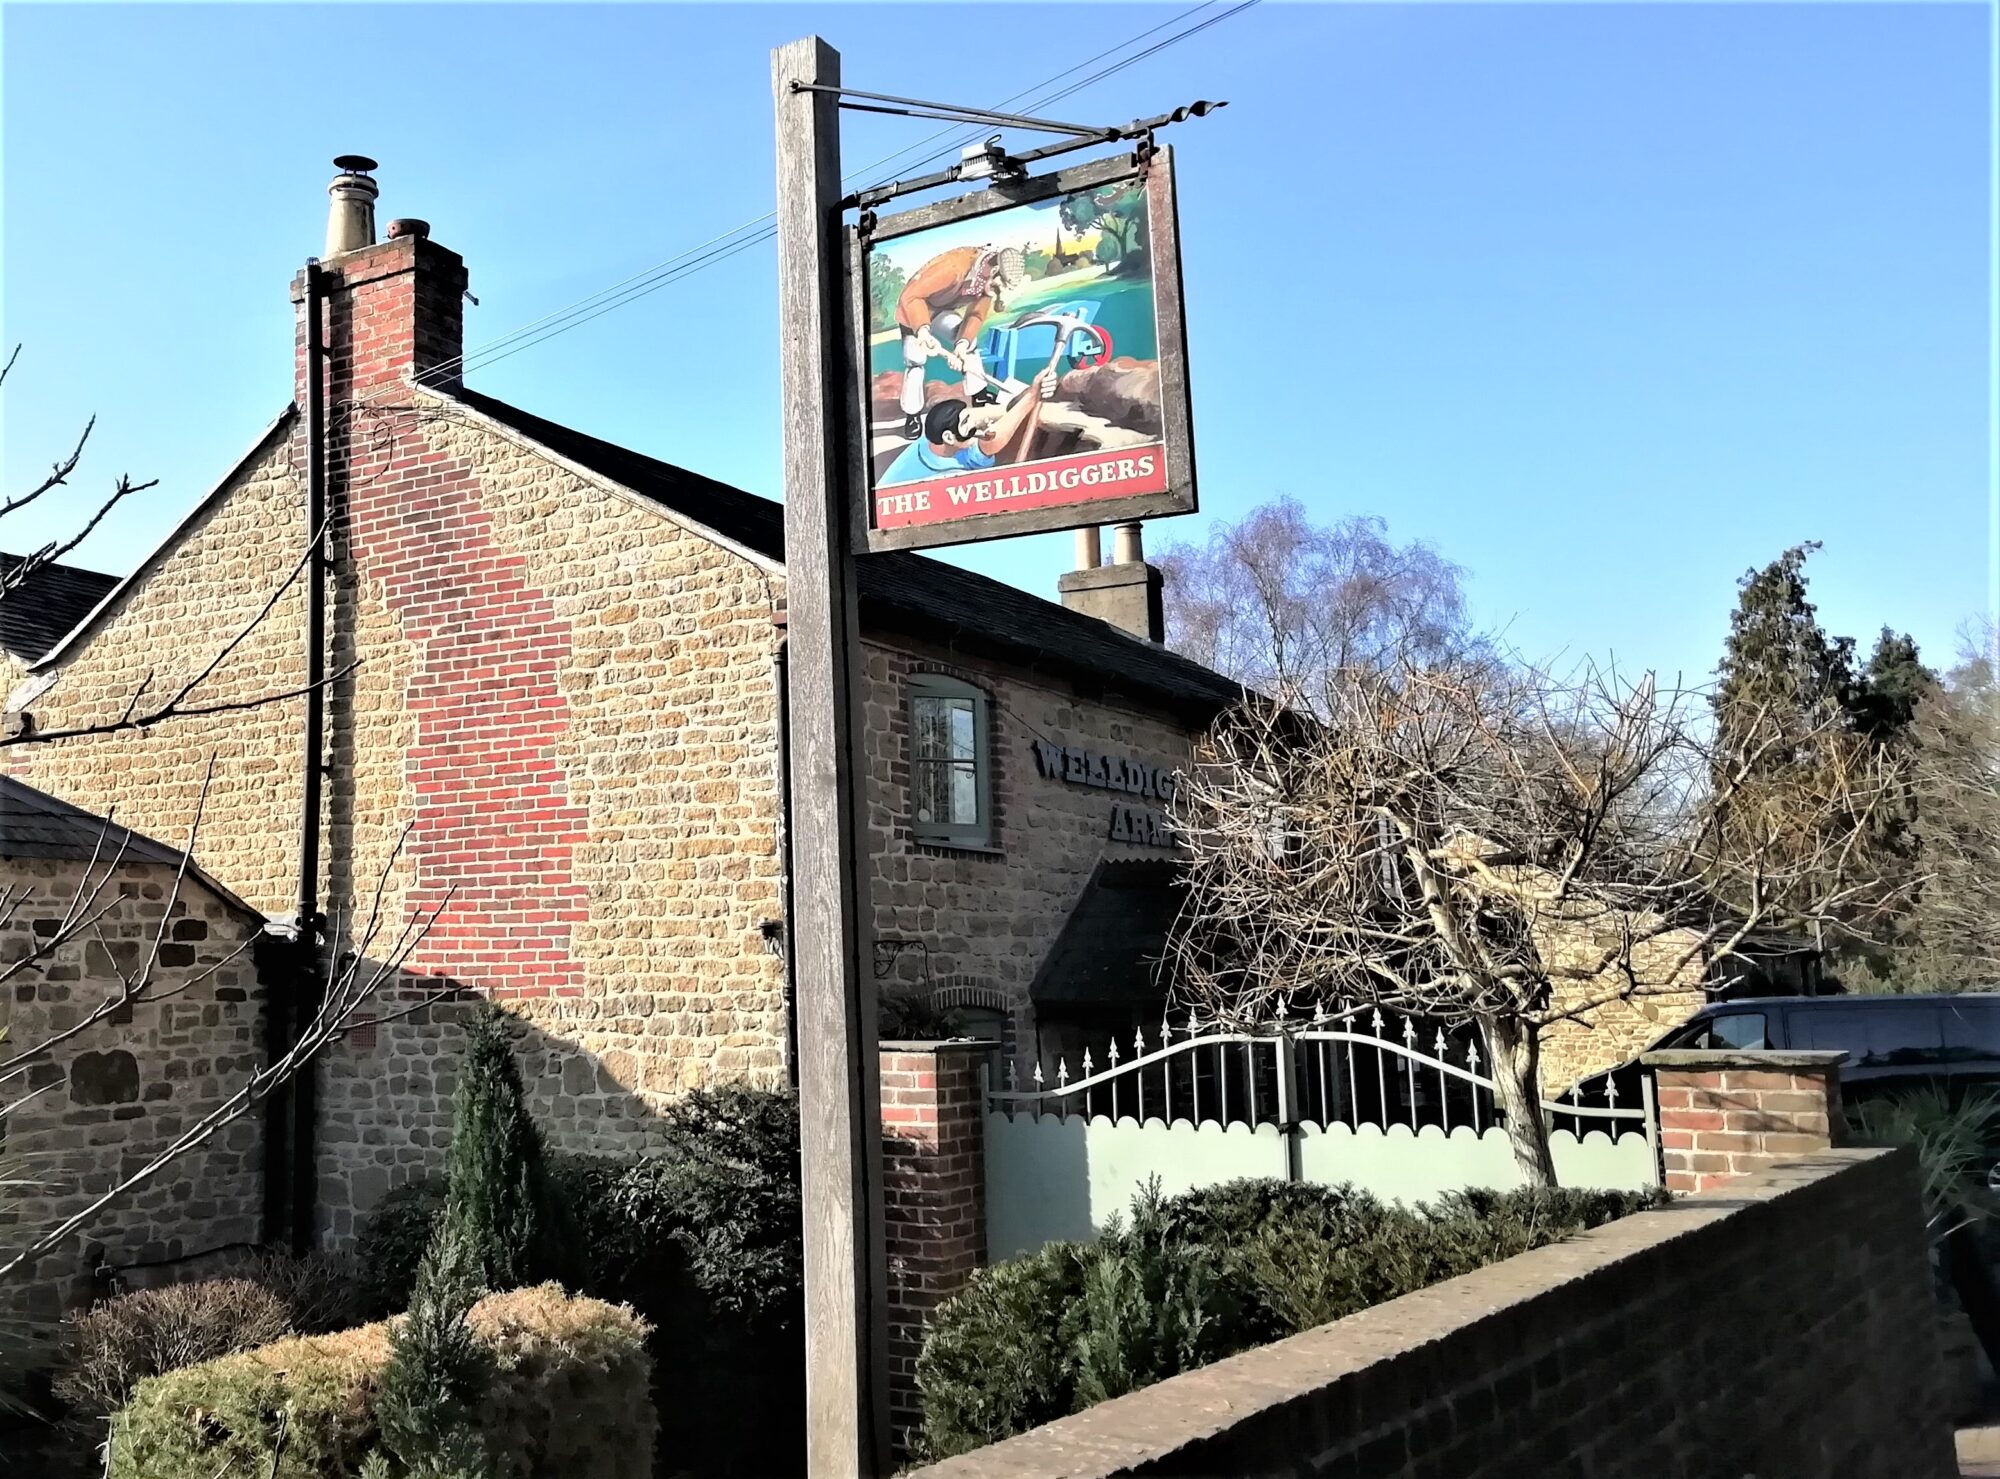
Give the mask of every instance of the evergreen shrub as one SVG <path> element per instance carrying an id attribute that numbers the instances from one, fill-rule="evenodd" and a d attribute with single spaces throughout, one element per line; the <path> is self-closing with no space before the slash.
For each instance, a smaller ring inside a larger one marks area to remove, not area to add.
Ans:
<path id="1" fill-rule="evenodd" d="M 1358 1189 L 1243 1179 L 1161 1200 L 1151 1189 L 1136 1198 L 1130 1226 L 1115 1224 L 1091 1244 L 1053 1244 L 1034 1254 L 977 1272 L 968 1288 L 934 1313 L 916 1369 L 924 1417 L 919 1447 L 932 1460 L 962 1453 L 1252 1346 L 1290 1335 L 1665 1201 L 1665 1194 L 1568 1190 L 1462 1191 L 1413 1207 L 1386 1204 Z"/>
<path id="2" fill-rule="evenodd" d="M 796 1471 L 802 1463 L 804 1414 L 799 1148 L 796 1098 L 788 1092 L 733 1086 L 693 1092 L 661 1112 L 659 1151 L 630 1160 L 550 1154 L 549 1179 L 588 1259 L 578 1275 L 584 1293 L 631 1305 L 652 1324 L 664 1453 L 684 1469 L 705 1475 L 756 1475 Z M 407 1308 L 418 1262 L 443 1215 L 445 1187 L 433 1177 L 392 1191 L 365 1220 L 357 1249 L 369 1311 L 379 1317 Z"/>
<path id="3" fill-rule="evenodd" d="M 461 1231 L 447 1221 L 438 1231 L 420 1269 L 409 1313 L 392 1327 L 389 1356 L 375 1406 L 383 1457 L 376 1467 L 389 1470 L 391 1458 L 401 1473 L 480 1471 L 491 1457 L 473 1416 L 492 1381 L 495 1361 L 475 1338 L 467 1317 L 482 1292 L 472 1250 Z"/>
<path id="4" fill-rule="evenodd" d="M 579 1239 L 550 1178 L 542 1134 L 531 1116 L 509 1034 L 509 1018 L 499 1009 L 489 1008 L 472 1017 L 454 1096 L 451 1140 L 447 1149 L 445 1222 L 464 1243 L 485 1287 L 504 1290 L 553 1279 L 575 1284 L 580 1274 Z"/>

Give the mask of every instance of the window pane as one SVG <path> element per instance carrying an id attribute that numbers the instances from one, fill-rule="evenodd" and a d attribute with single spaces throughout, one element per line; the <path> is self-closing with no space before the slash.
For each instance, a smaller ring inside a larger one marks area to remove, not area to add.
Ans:
<path id="1" fill-rule="evenodd" d="M 1935 1005 L 1926 1003 L 1898 1003 L 1870 1008 L 1860 1007 L 1825 1010 L 1804 1010 L 1793 1012 L 1795 1046 L 1816 1049 L 1840 1049 L 1850 1053 L 1853 1067 L 1934 1061 L 1942 1054 L 1941 1015 Z"/>
<path id="2" fill-rule="evenodd" d="M 945 792 L 944 767 L 935 763 L 919 761 L 912 768 L 912 789 L 915 821 L 923 824 L 940 825 L 949 823 L 948 798 Z"/>
<path id="3" fill-rule="evenodd" d="M 948 729 L 948 700 L 932 696 L 919 696 L 912 700 L 912 753 L 914 759 L 942 758 L 946 753 Z"/>
<path id="4" fill-rule="evenodd" d="M 979 822 L 978 809 L 977 770 L 971 763 L 959 763 L 950 766 L 952 822 L 959 825 L 975 825 Z"/>
<path id="5" fill-rule="evenodd" d="M 1765 1016 L 1760 1013 L 1734 1013 L 1713 1018 L 1708 1022 L 1694 1046 L 1711 1049 L 1762 1050 L 1769 1047 Z"/>
<path id="6" fill-rule="evenodd" d="M 951 747 L 951 757 L 956 760 L 970 761 L 976 759 L 975 712 L 971 700 L 950 700 Z"/>

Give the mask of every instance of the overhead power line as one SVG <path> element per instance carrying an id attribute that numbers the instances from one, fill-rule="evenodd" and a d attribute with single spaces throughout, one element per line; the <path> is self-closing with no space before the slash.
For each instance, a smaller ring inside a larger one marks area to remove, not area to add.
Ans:
<path id="1" fill-rule="evenodd" d="M 420 378 L 433 381 L 492 365 L 691 276 L 775 237 L 774 211 L 737 226 L 578 301 L 430 369 Z M 1261 0 L 1243 1 L 1026 105 L 1031 108 L 1045 108 L 1257 5 Z M 1213 7 L 1219 0 L 1204 1 L 999 102 L 992 112 L 1012 106 L 1030 95 Z M 956 131 L 947 127 L 848 174 L 843 183 L 867 176 L 897 159 Z M 909 164 L 916 169 L 952 154 L 991 130 L 972 130 Z"/>
<path id="2" fill-rule="evenodd" d="M 532 334 L 537 329 L 573 319 L 579 324 L 597 315 L 589 311 L 623 289 L 661 277 L 675 281 L 686 272 L 678 271 L 699 255 L 703 263 L 722 259 L 707 251 L 775 220 L 774 210 L 747 221 L 497 338 L 478 345 L 426 372 L 429 379 L 450 374 L 457 365 L 472 361 Z M 1034 93 L 1213 6 L 1218 0 L 1206 0 L 1007 98 L 995 106 L 1003 109 Z M 842 183 L 865 176 L 955 131 L 948 126 L 850 173 Z M 770 238 L 775 232 L 765 231 L 745 241 L 745 247 Z M 495 356 L 484 361 L 490 364 L 505 356 Z M 918 162 L 929 163 L 935 154 Z"/>

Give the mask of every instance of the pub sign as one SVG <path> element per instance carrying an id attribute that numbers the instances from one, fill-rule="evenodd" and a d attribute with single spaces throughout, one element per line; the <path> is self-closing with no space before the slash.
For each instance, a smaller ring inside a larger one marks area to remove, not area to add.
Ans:
<path id="1" fill-rule="evenodd" d="M 867 329 L 861 350 L 866 501 L 856 518 L 869 550 L 923 547 L 1190 512 L 1196 507 L 1171 151 L 1163 148 L 1010 183 L 864 225 L 853 252 L 856 317 Z"/>

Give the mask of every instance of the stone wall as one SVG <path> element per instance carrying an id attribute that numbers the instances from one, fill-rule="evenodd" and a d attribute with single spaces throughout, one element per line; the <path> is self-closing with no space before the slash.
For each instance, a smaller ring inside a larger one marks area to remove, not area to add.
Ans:
<path id="1" fill-rule="evenodd" d="M 1399 1475 L 1412 1479 L 1502 1479 L 1561 1474 L 1606 1479 L 1946 1479 L 1956 1474 L 1923 1241 L 1916 1164 L 1910 1152 L 1830 1150 L 1731 1184 L 1726 1196 L 1683 1199 L 1134 1393 L 986 1449 L 918 1471 L 928 1479 L 1078 1479 L 1175 1474 Z"/>
<path id="2" fill-rule="evenodd" d="M 24 962 L 40 948 L 48 952 L 0 987 L 1 1059 L 69 1030 L 122 990 L 119 971 L 135 975 L 159 946 L 147 994 L 159 999 L 121 1007 L 31 1063 L 25 1076 L 1 1091 L 10 1100 L 36 1089 L 4 1122 L 5 1150 L 32 1187 L 10 1191 L 0 1207 L 0 1252 L 15 1249 L 89 1205 L 243 1087 L 264 1063 L 263 996 L 250 946 L 262 922 L 189 878 L 175 898 L 173 870 L 158 864 L 120 864 L 103 891 L 94 888 L 106 871 L 77 862 L 0 860 L 0 886 L 27 890 L 26 902 L 0 925 L 0 964 Z M 263 1127 L 255 1111 L 179 1157 L 34 1265 L 33 1276 L 0 1283 L 0 1309 L 51 1315 L 88 1299 L 93 1269 L 181 1259 L 262 1237 Z M 98 918 L 93 928 L 48 949 L 80 888 Z"/>
<path id="3" fill-rule="evenodd" d="M 1169 851 L 1111 839 L 1112 805 L 1134 799 L 1042 776 L 1031 747 L 1037 739 L 1143 761 L 1172 771 L 1188 762 L 1191 728 L 1118 701 L 1088 695 L 1056 679 L 906 640 L 868 645 L 864 743 L 869 765 L 869 829 L 874 857 L 874 924 L 877 940 L 909 939 L 923 946 L 900 955 L 884 990 L 940 986 L 959 979 L 989 987 L 1008 1015 L 1009 1051 L 1031 1058 L 1036 1051 L 1029 985 L 1102 857 L 1169 857 Z M 915 841 L 910 832 L 907 679 L 920 671 L 946 674 L 981 688 L 989 697 L 994 828 L 990 852 L 945 848 Z"/>

